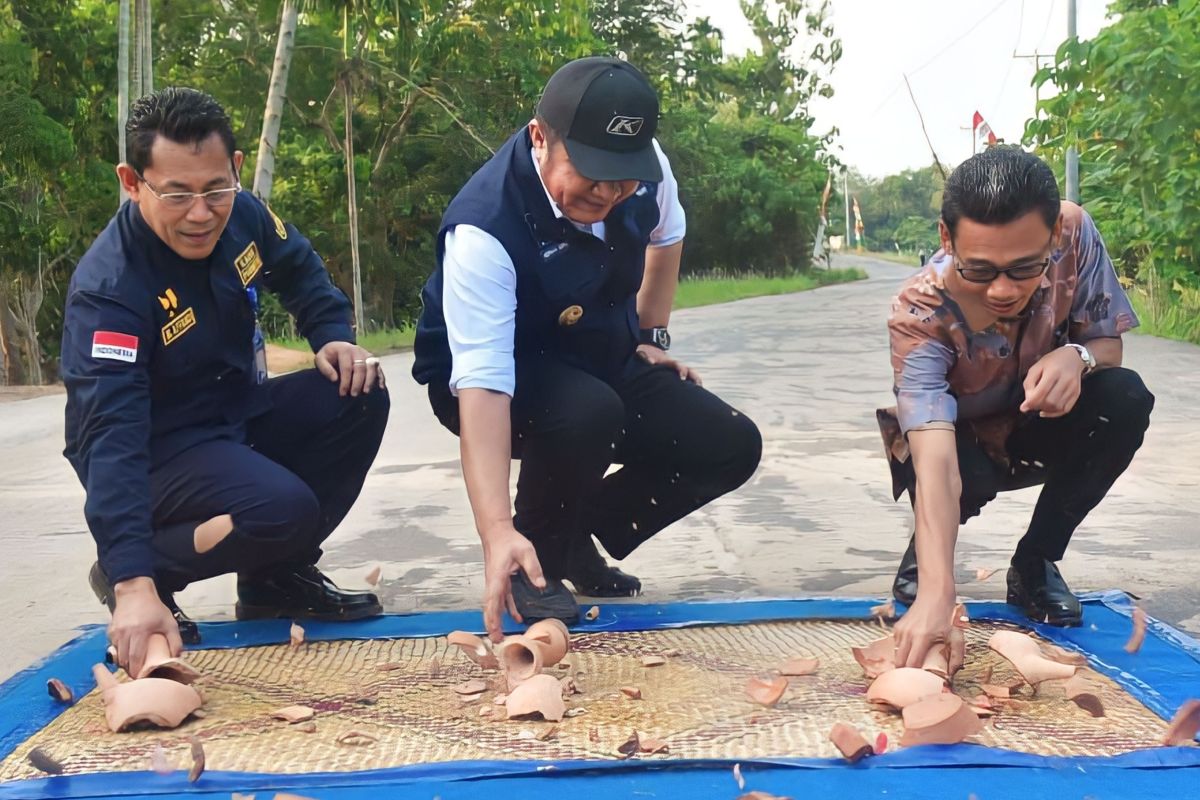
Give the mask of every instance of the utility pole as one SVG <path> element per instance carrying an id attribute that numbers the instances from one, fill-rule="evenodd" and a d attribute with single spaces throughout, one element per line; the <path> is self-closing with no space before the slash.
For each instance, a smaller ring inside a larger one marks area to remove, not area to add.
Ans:
<path id="1" fill-rule="evenodd" d="M 1041 58 L 1052 59 L 1054 54 L 1050 53 L 1044 54 L 1037 51 L 1029 54 L 1018 54 L 1014 48 L 1013 59 L 1033 59 L 1035 62 L 1035 74 L 1041 67 Z M 1040 85 L 1035 84 L 1035 112 L 1034 117 L 1038 118 L 1038 109 L 1037 107 L 1040 102 Z"/>
<path id="2" fill-rule="evenodd" d="M 1066 153 L 1065 182 L 1067 199 L 1072 202 L 1080 203 L 1079 185 L 1079 152 L 1075 146 L 1069 146 Z M 1076 0 L 1068 0 L 1067 38 L 1070 42 L 1077 38 L 1077 25 Z"/>
<path id="3" fill-rule="evenodd" d="M 851 237 L 850 214 L 850 198 L 848 190 L 848 167 L 843 174 L 843 189 L 845 212 L 845 234 L 844 247 L 848 252 Z"/>

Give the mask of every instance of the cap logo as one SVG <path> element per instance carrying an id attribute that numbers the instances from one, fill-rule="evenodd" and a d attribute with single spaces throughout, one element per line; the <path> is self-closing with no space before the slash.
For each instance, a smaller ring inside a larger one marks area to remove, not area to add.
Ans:
<path id="1" fill-rule="evenodd" d="M 644 122 L 644 117 L 634 117 L 617 115 L 613 117 L 606 129 L 606 133 L 622 136 L 636 136 L 640 131 Z"/>

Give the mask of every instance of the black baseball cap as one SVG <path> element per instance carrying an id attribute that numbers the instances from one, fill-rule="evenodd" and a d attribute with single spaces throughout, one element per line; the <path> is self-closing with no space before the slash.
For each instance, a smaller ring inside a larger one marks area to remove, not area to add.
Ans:
<path id="1" fill-rule="evenodd" d="M 659 183 L 663 178 L 660 163 L 652 143 L 658 120 L 659 106 L 657 94 L 642 73 L 627 62 L 612 57 L 588 57 L 573 61 L 560 68 L 547 83 L 537 109 L 538 115 L 562 136 L 570 159 L 580 174 L 594 180 L 623 180 L 634 179 Z"/>

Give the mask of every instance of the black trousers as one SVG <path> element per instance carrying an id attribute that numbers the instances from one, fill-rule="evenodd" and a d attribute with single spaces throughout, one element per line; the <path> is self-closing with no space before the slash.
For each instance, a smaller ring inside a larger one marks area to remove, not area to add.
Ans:
<path id="1" fill-rule="evenodd" d="M 761 437 L 755 423 L 710 392 L 681 378 L 671 369 L 634 362 L 613 385 L 555 360 L 540 359 L 533 366 L 519 369 L 511 409 L 514 457 L 521 459 L 513 525 L 535 545 L 543 570 L 549 577 L 564 578 L 572 544 L 593 533 L 611 555 L 620 560 L 665 527 L 742 484 L 755 472 L 761 455 Z M 437 418 L 457 436 L 459 432 L 458 404 L 443 381 L 433 381 L 428 391 Z M 606 476 L 611 464 L 623 466 Z"/>
<path id="2" fill-rule="evenodd" d="M 976 515 L 998 492 L 1044 484 L 1027 530 L 1017 546 L 1015 559 L 1061 560 L 1077 526 L 1104 497 L 1140 448 L 1155 400 L 1137 373 L 1125 368 L 1109 368 L 1084 378 L 1079 399 L 1070 413 L 1055 419 L 1027 416 L 1007 440 L 1008 467 L 991 460 L 965 424 L 958 427 L 957 448 L 962 487 L 960 503 L 960 523 Z M 911 457 L 903 466 L 910 498 L 915 502 L 916 480 Z"/>
<path id="3" fill-rule="evenodd" d="M 191 582 L 230 572 L 249 574 L 279 564 L 315 564 L 321 555 L 320 545 L 351 510 L 379 448 L 391 403 L 387 391 L 378 388 L 357 397 L 339 397 L 338 386 L 312 369 L 268 380 L 273 407 L 268 413 L 248 421 L 244 442 L 217 440 L 196 445 L 169 460 L 151 473 L 154 526 L 155 577 L 160 589 L 176 592 Z M 232 533 L 205 554 L 195 552 L 194 531 L 198 524 L 221 514 L 231 514 L 235 526 Z"/>

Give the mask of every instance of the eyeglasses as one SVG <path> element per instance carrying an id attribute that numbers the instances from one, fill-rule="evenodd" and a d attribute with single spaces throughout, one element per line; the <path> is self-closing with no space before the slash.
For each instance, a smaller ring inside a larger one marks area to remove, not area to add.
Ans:
<path id="1" fill-rule="evenodd" d="M 991 266 L 963 264 L 955 253 L 954 258 L 955 267 L 964 280 L 974 283 L 983 284 L 990 283 L 1003 274 L 1013 281 L 1021 281 L 1028 280 L 1042 276 L 1048 268 L 1052 257 L 1048 255 L 1044 260 L 1016 265 L 1002 269 Z M 1053 241 L 1053 234 L 1047 244 L 1048 249 Z"/>
<path id="2" fill-rule="evenodd" d="M 161 193 L 147 180 L 139 173 L 135 173 L 140 181 L 145 183 L 150 192 L 168 208 L 179 210 L 190 209 L 197 198 L 203 199 L 210 209 L 224 208 L 232 203 L 235 195 L 243 189 L 239 183 L 232 187 L 212 190 L 200 193 L 189 192 Z"/>

